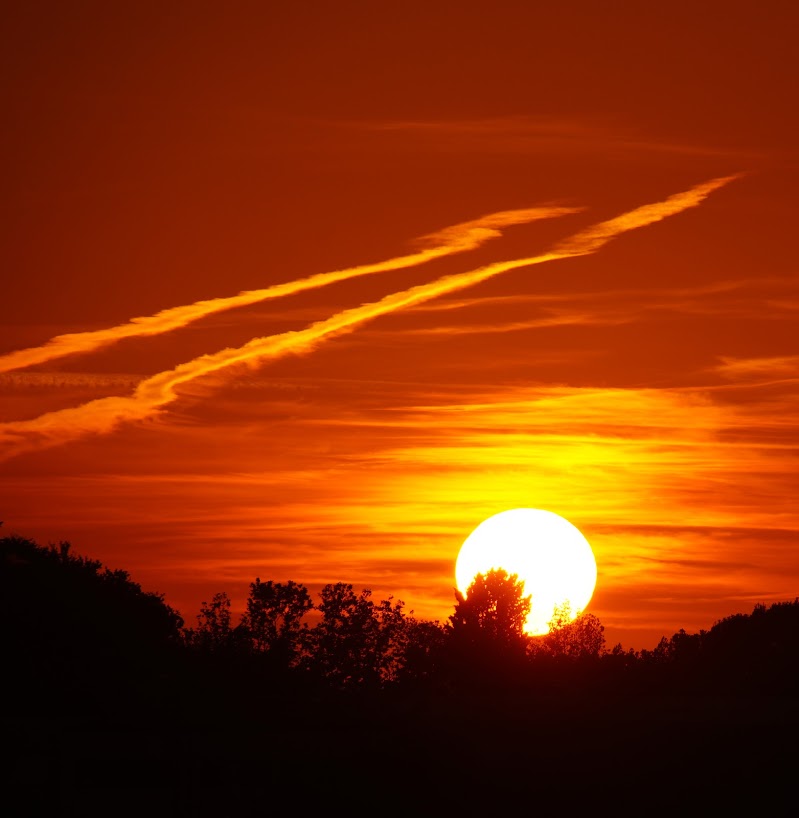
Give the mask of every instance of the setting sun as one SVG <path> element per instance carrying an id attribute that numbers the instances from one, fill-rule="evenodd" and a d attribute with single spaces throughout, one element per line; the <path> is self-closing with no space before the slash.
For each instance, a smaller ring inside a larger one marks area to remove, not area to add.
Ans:
<path id="1" fill-rule="evenodd" d="M 502 568 L 524 582 L 525 594 L 532 594 L 532 605 L 524 630 L 533 635 L 547 633 L 556 607 L 568 606 L 572 619 L 583 611 L 591 599 L 597 580 L 597 566 L 590 544 L 577 528 L 563 517 L 549 511 L 529 508 L 518 508 L 496 514 L 481 522 L 463 543 L 456 562 L 456 582 L 459 590 L 465 594 L 475 575 L 496 568 Z"/>
<path id="2" fill-rule="evenodd" d="M 1 815 L 87 814 L 86 804 L 123 803 L 130 814 L 238 815 L 329 811 L 330 799 L 422 814 L 500 815 L 532 802 L 544 814 L 595 812 L 603 801 L 620 811 L 739 813 L 750 803 L 795 804 L 796 754 L 782 749 L 799 731 L 799 286 L 795 241 L 799 179 L 799 3 L 402 2 L 217 3 L 34 0 L 4 4 L 0 39 L 3 89 L 0 366 L 0 625 L 7 707 L 0 728 L 13 752 Z"/>

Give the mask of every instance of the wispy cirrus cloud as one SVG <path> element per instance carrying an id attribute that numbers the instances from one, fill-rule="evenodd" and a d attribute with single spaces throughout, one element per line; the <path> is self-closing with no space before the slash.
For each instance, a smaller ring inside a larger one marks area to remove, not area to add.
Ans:
<path id="1" fill-rule="evenodd" d="M 476 297 L 444 298 L 432 303 L 421 305 L 414 309 L 419 312 L 435 312 L 468 308 L 474 306 L 525 304 L 545 305 L 563 303 L 595 303 L 599 302 L 628 303 L 633 302 L 644 308 L 670 307 L 674 304 L 678 309 L 687 304 L 707 305 L 707 296 L 721 296 L 749 289 L 763 283 L 763 279 L 733 279 L 690 287 L 602 289 L 581 291 L 577 290 Z M 703 306 L 709 311 L 720 302 L 712 301 L 710 306 Z M 780 283 L 781 279 L 771 279 L 769 283 Z M 724 312 L 724 304 L 719 304 L 719 310 Z M 747 293 L 747 301 L 753 297 Z"/>
<path id="2" fill-rule="evenodd" d="M 440 149 L 495 153 L 526 153 L 545 150 L 551 153 L 578 153 L 593 154 L 610 150 L 624 151 L 626 155 L 648 153 L 674 154 L 686 156 L 752 158 L 756 156 L 752 151 L 650 138 L 623 123 L 602 119 L 579 119 L 564 117 L 505 116 L 465 119 L 415 119 L 350 122 L 345 126 L 376 133 L 401 135 L 405 138 L 414 137 Z"/>
<path id="3" fill-rule="evenodd" d="M 415 307 L 413 311 L 422 314 L 479 312 L 479 318 L 467 322 L 462 314 L 448 323 L 442 314 L 433 327 L 405 327 L 394 329 L 394 333 L 438 335 L 474 333 L 494 333 L 570 325 L 589 325 L 602 326 L 651 321 L 655 318 L 697 316 L 713 316 L 739 319 L 743 321 L 795 321 L 795 308 L 790 300 L 769 298 L 766 293 L 784 291 L 788 297 L 796 288 L 796 280 L 772 278 L 723 280 L 695 286 L 573 290 L 446 298 Z"/>
<path id="4" fill-rule="evenodd" d="M 81 388 L 92 389 L 115 387 L 135 387 L 142 379 L 141 375 L 126 373 L 47 372 L 16 372 L 0 373 L 0 389 L 26 389 L 30 390 L 41 389 Z"/>
<path id="5" fill-rule="evenodd" d="M 461 323 L 428 327 L 403 328 L 394 332 L 406 337 L 418 335 L 437 336 L 446 336 L 509 333 L 529 330 L 581 325 L 592 326 L 628 323 L 634 318 L 628 313 L 616 312 L 612 314 L 586 310 L 546 310 L 544 314 L 534 318 L 512 321 L 473 323 Z"/>
<path id="6" fill-rule="evenodd" d="M 794 378 L 799 377 L 799 355 L 788 355 L 784 356 L 738 358 L 734 357 L 722 357 L 721 362 L 713 369 L 723 376 L 732 379 L 747 379 L 768 377 L 783 378 Z"/>
<path id="7" fill-rule="evenodd" d="M 201 356 L 143 380 L 130 397 L 110 397 L 88 402 L 80 406 L 48 413 L 31 420 L 0 424 L 0 440 L 6 444 L 4 459 L 34 448 L 60 444 L 89 434 L 107 433 L 123 423 L 145 420 L 178 398 L 180 387 L 200 378 L 243 365 L 255 365 L 294 354 L 308 354 L 325 340 L 350 332 L 369 321 L 474 285 L 511 270 L 562 259 L 595 253 L 612 239 L 626 232 L 649 225 L 698 205 L 711 193 L 738 177 L 729 176 L 708 181 L 655 203 L 642 206 L 576 233 L 547 252 L 535 256 L 490 264 L 471 271 L 444 276 L 433 281 L 388 295 L 378 301 L 347 309 L 303 329 L 251 340 L 242 346 Z"/>
<path id="8" fill-rule="evenodd" d="M 765 531 L 796 542 L 799 520 L 794 501 L 797 459 L 792 408 L 763 396 L 746 406 L 718 400 L 703 388 L 602 388 L 542 385 L 471 391 L 461 401 L 402 407 L 386 418 L 371 412 L 361 417 L 329 419 L 329 424 L 370 428 L 370 435 L 379 438 L 381 424 L 390 429 L 386 446 L 365 453 L 354 495 L 374 508 L 387 528 L 402 529 L 402 516 L 416 520 L 436 520 L 437 509 L 447 509 L 460 528 L 441 538 L 431 529 L 427 540 L 449 550 L 469 532 L 469 519 L 475 523 L 504 508 L 530 506 L 555 510 L 574 522 L 588 535 L 603 571 L 603 588 L 608 594 L 649 585 L 643 596 L 675 592 L 676 574 L 683 573 L 682 585 L 722 603 L 740 595 L 742 573 L 748 573 L 749 588 L 761 583 L 784 594 L 789 583 L 768 586 L 757 541 Z M 732 537 L 742 542 L 733 567 L 718 558 Z M 763 426 L 793 423 L 794 431 L 780 438 L 763 438 Z M 345 502 L 336 507 L 343 521 L 351 515 Z"/>

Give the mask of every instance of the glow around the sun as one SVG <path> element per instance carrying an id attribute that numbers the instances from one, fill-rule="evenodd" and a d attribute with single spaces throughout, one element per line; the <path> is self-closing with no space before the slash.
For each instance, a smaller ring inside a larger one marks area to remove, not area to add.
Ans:
<path id="1" fill-rule="evenodd" d="M 517 508 L 496 514 L 480 523 L 465 540 L 457 557 L 455 570 L 457 588 L 464 594 L 477 573 L 485 573 L 493 568 L 502 568 L 510 574 L 516 574 L 524 582 L 525 594 L 532 594 L 532 608 L 524 629 L 531 634 L 547 634 L 555 608 L 568 604 L 573 619 L 586 608 L 593 594 L 597 578 L 597 566 L 591 546 L 579 530 L 566 519 L 550 511 L 530 508 Z"/>

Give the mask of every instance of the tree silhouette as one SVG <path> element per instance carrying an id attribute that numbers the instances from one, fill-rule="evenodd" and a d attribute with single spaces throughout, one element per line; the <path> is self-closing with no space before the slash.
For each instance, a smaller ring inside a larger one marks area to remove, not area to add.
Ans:
<path id="1" fill-rule="evenodd" d="M 406 665 L 409 642 L 411 632 L 408 618 L 403 611 L 404 603 L 391 597 L 376 603 L 371 600 L 371 589 L 364 589 L 357 595 L 351 584 L 339 582 L 325 585 L 320 592 L 321 600 L 317 607 L 321 617 L 318 623 L 308 631 L 303 665 L 318 674 L 335 687 L 369 686 L 379 687 L 399 680 Z"/>
<path id="2" fill-rule="evenodd" d="M 603 654 L 605 647 L 604 627 L 598 618 L 592 614 L 582 613 L 573 619 L 570 606 L 567 602 L 554 609 L 552 618 L 549 622 L 550 631 L 536 643 L 536 649 L 552 656 L 573 659 L 595 659 Z"/>
<path id="3" fill-rule="evenodd" d="M 306 664 L 314 669 L 335 686 L 349 686 L 377 680 L 379 673 L 375 663 L 374 648 L 378 624 L 374 614 L 374 603 L 370 600 L 371 590 L 363 589 L 359 595 L 355 593 L 351 584 L 339 582 L 326 584 L 320 592 L 321 600 L 317 608 L 322 618 L 308 634 L 309 651 L 305 658 Z"/>
<path id="4" fill-rule="evenodd" d="M 454 634 L 463 634 L 479 641 L 510 645 L 519 643 L 524 637 L 524 624 L 531 608 L 531 595 L 524 596 L 524 584 L 516 574 L 509 574 L 503 569 L 491 569 L 485 574 L 477 574 L 464 595 L 455 590 L 456 603 L 454 612 L 450 618 L 451 628 Z"/>
<path id="5" fill-rule="evenodd" d="M 373 631 L 374 643 L 371 649 L 376 668 L 378 680 L 382 684 L 397 682 L 405 666 L 410 635 L 408 620 L 403 611 L 404 604 L 401 600 L 393 601 L 393 596 L 381 601 L 373 608 L 376 625 Z"/>
<path id="6" fill-rule="evenodd" d="M 269 581 L 263 583 L 257 577 L 255 582 L 250 584 L 250 591 L 241 623 L 242 628 L 256 652 L 269 654 L 273 661 L 286 666 L 293 664 L 301 648 L 302 618 L 314 607 L 309 593 L 305 586 L 290 580 L 285 583 Z"/>
<path id="7" fill-rule="evenodd" d="M 157 594 L 143 591 L 124 570 L 111 570 L 97 561 L 73 553 L 69 542 L 44 547 L 16 536 L 0 539 L 0 631 L 6 667 L 14 669 L 7 679 L 13 683 L 18 701 L 36 700 L 38 709 L 57 705 L 75 711 L 83 707 L 115 709 L 134 706 L 134 698 L 142 703 L 148 695 L 158 698 L 169 691 L 168 674 L 182 647 L 182 618 Z M 59 688 L 60 696 L 51 696 Z"/>
<path id="8" fill-rule="evenodd" d="M 230 647 L 233 641 L 234 630 L 231 625 L 231 615 L 230 611 L 231 601 L 226 592 L 220 592 L 213 596 L 210 602 L 202 601 L 200 612 L 197 616 L 198 624 L 195 629 L 186 629 L 186 639 L 187 643 L 202 650 L 215 651 L 224 650 Z"/>
<path id="9" fill-rule="evenodd" d="M 441 672 L 447 637 L 447 629 L 437 621 L 423 620 L 417 620 L 412 615 L 407 618 L 405 627 L 406 633 L 404 660 L 399 672 L 399 680 L 415 683 L 429 682 Z"/>
<path id="10" fill-rule="evenodd" d="M 751 614 L 737 613 L 719 620 L 707 631 L 691 634 L 681 629 L 669 638 L 663 637 L 653 651 L 642 650 L 642 660 L 648 666 L 657 668 L 660 677 L 685 689 L 713 691 L 724 690 L 741 693 L 776 691 L 793 694 L 799 693 L 799 599 L 792 602 L 778 602 L 768 607 L 763 604 L 756 604 Z"/>

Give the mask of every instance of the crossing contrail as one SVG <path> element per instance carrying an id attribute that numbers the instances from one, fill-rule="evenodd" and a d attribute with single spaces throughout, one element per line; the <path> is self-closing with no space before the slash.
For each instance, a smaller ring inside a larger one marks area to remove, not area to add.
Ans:
<path id="1" fill-rule="evenodd" d="M 166 309 L 149 316 L 135 317 L 120 325 L 96 330 L 58 335 L 39 346 L 11 352 L 0 356 L 0 373 L 7 372 L 47 362 L 74 354 L 87 353 L 127 338 L 156 335 L 182 328 L 192 322 L 219 312 L 291 295 L 357 277 L 417 266 L 442 257 L 475 249 L 491 239 L 501 235 L 501 228 L 580 212 L 583 208 L 543 206 L 536 208 L 520 209 L 496 212 L 477 219 L 447 227 L 418 240 L 424 247 L 415 253 L 345 269 L 321 273 L 260 289 L 244 291 L 236 295 L 205 300 Z"/>
<path id="2" fill-rule="evenodd" d="M 566 258 L 593 254 L 614 238 L 626 232 L 651 224 L 700 204 L 709 194 L 738 177 L 729 176 L 711 180 L 659 202 L 642 206 L 578 232 L 543 254 L 515 260 L 494 263 L 466 272 L 448 275 L 386 296 L 380 300 L 344 310 L 324 320 L 316 322 L 303 329 L 253 339 L 242 346 L 203 355 L 141 381 L 130 397 L 111 397 L 94 400 L 77 407 L 47 413 L 35 419 L 0 424 L 0 441 L 6 445 L 0 459 L 7 459 L 28 450 L 61 444 L 91 434 L 107 433 L 124 423 L 142 420 L 154 416 L 179 397 L 178 388 L 199 378 L 244 364 L 256 365 L 292 354 L 308 353 L 326 340 L 351 331 L 368 321 L 471 286 L 508 271 Z"/>

